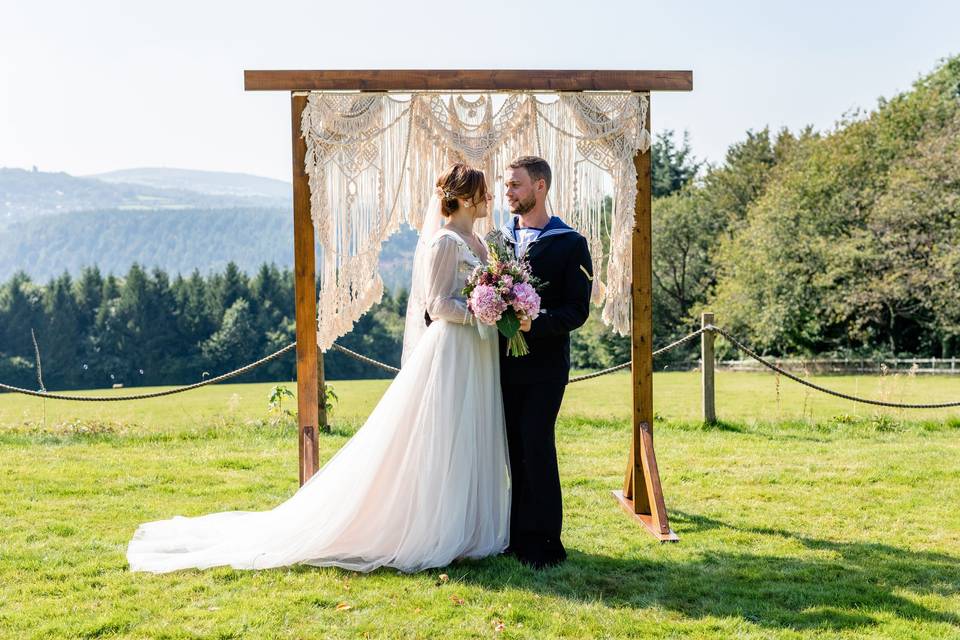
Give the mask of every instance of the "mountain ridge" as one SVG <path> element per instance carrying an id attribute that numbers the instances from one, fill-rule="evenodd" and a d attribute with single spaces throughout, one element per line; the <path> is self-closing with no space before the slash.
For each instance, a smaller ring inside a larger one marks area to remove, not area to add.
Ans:
<path id="1" fill-rule="evenodd" d="M 171 167 L 137 167 L 81 176 L 116 184 L 135 184 L 157 188 L 167 188 L 187 190 L 212 195 L 228 195 L 244 197 L 259 196 L 288 201 L 292 200 L 292 184 L 289 182 L 242 172 L 233 172 L 187 169 Z"/>
<path id="2" fill-rule="evenodd" d="M 292 200 L 291 190 L 283 188 L 284 182 L 245 174 L 235 174 L 176 169 L 129 169 L 101 174 L 105 179 L 88 176 L 76 176 L 63 172 L 48 172 L 3 166 L 0 170 L 0 228 L 19 222 L 59 213 L 109 209 L 122 210 L 172 210 L 194 208 L 208 209 L 250 207 L 290 208 Z"/>

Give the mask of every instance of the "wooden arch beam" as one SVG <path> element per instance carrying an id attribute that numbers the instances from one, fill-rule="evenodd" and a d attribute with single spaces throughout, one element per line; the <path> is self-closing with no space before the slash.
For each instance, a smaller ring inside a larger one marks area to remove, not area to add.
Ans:
<path id="1" fill-rule="evenodd" d="M 511 90 L 548 91 L 692 91 L 692 71 L 566 70 L 245 70 L 244 75 L 245 91 L 309 91 L 313 90 L 348 91 L 505 91 Z"/>

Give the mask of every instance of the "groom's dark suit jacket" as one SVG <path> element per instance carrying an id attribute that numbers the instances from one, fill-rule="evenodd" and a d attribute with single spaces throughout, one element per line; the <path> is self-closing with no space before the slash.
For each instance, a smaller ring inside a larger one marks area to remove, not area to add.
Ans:
<path id="1" fill-rule="evenodd" d="M 524 334 L 530 353 L 520 357 L 506 356 L 506 339 L 500 336 L 501 379 L 506 384 L 525 384 L 549 382 L 567 384 L 570 366 L 570 332 L 584 324 L 588 317 L 593 271 L 591 258 L 586 239 L 554 215 L 535 241 L 529 245 L 526 254 L 534 276 L 547 283 L 541 291 L 541 313 L 532 323 L 530 331 Z M 514 230 L 518 219 L 515 215 L 510 222 L 499 230 L 512 248 L 516 240 Z"/>

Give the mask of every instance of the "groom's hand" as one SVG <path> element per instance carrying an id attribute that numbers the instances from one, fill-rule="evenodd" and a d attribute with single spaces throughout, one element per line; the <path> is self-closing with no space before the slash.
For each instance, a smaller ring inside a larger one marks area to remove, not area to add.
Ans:
<path id="1" fill-rule="evenodd" d="M 518 318 L 520 322 L 520 330 L 524 332 L 529 332 L 532 324 L 532 320 L 527 316 L 521 316 Z"/>

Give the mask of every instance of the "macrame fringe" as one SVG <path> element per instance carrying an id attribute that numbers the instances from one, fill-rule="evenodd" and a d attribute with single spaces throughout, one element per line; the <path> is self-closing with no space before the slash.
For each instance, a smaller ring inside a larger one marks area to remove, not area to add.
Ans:
<path id="1" fill-rule="evenodd" d="M 634 154 L 649 149 L 650 136 L 644 125 L 649 96 L 635 93 L 583 93 L 542 96 L 526 93 L 464 95 L 428 93 L 413 94 L 404 99 L 388 94 L 345 94 L 312 92 L 302 116 L 301 132 L 307 142 L 306 165 L 311 193 L 311 217 L 322 248 L 321 285 L 318 301 L 318 346 L 324 350 L 353 327 L 354 322 L 383 297 L 383 283 L 377 268 L 382 245 L 405 222 L 419 231 L 423 214 L 438 175 L 451 163 L 459 160 L 484 171 L 490 188 L 500 195 L 504 169 L 515 157 L 533 152 L 549 161 L 554 176 L 547 207 L 586 237 L 595 263 L 591 302 L 603 306 L 602 320 L 623 336 L 630 330 L 631 243 L 637 187 Z M 483 234 L 502 222 L 508 210 L 502 201 L 482 224 Z"/>

